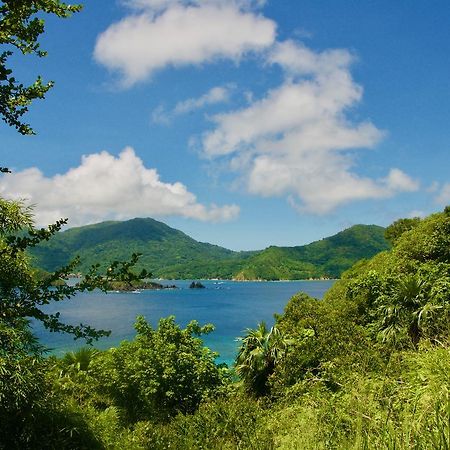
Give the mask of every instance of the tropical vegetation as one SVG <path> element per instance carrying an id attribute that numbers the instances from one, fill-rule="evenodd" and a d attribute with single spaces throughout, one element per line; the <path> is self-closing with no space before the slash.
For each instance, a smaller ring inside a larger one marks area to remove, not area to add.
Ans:
<path id="1" fill-rule="evenodd" d="M 62 358 L 47 357 L 32 335 L 24 317 L 18 317 L 14 327 L 9 320 L 1 319 L 2 352 L 0 357 L 0 448 L 52 448 L 164 449 L 169 448 L 238 449 L 395 448 L 442 449 L 450 446 L 450 346 L 450 207 L 405 227 L 397 221 L 385 231 L 393 243 L 393 248 L 356 264 L 337 281 L 321 301 L 300 293 L 291 298 L 271 329 L 263 323 L 245 333 L 233 368 L 215 364 L 216 355 L 203 345 L 201 335 L 212 331 L 213 327 L 192 322 L 184 329 L 177 325 L 173 317 L 163 318 L 154 329 L 141 317 L 136 320 L 136 338 L 106 352 L 85 347 Z M 22 250 L 20 264 L 26 274 L 33 273 Z M 6 246 L 16 243 L 3 237 Z M 2 291 L 2 302 L 11 294 Z"/>
<path id="2" fill-rule="evenodd" d="M 68 229 L 31 250 L 37 266 L 50 272 L 79 256 L 81 261 L 78 270 L 85 273 L 94 263 L 101 262 L 101 268 L 106 268 L 107 261 L 128 259 L 132 252 L 142 254 L 136 267 L 150 271 L 154 277 L 168 279 L 203 279 L 212 278 L 246 280 L 284 280 L 318 278 L 337 278 L 354 263 L 363 258 L 369 258 L 380 251 L 388 249 L 390 245 L 384 236 L 384 228 L 373 225 L 356 225 L 335 235 L 307 245 L 294 247 L 270 247 L 262 251 L 236 252 L 215 245 L 199 242 L 161 222 L 151 219 L 138 218 L 122 222 L 107 222 Z"/>
<path id="3" fill-rule="evenodd" d="M 424 219 L 405 219 L 395 222 L 385 232 L 393 247 L 353 265 L 320 301 L 301 293 L 292 297 L 270 331 L 264 323 L 244 334 L 234 368 L 215 364 L 216 355 L 203 345 L 201 336 L 213 331 L 213 326 L 192 322 L 182 329 L 172 317 L 161 319 L 154 329 L 141 317 L 137 317 L 135 339 L 103 352 L 87 346 L 59 358 L 48 356 L 31 331 L 29 318 L 40 321 L 51 331 L 69 333 L 90 343 L 107 333 L 82 324 L 75 326 L 62 322 L 58 314 L 46 314 L 47 303 L 65 301 L 80 291 L 106 287 L 113 280 L 130 283 L 143 276 L 132 271 L 139 258 L 135 255 L 127 262 L 114 262 L 100 275 L 101 264 L 85 269 L 85 278 L 75 287 L 55 282 L 77 269 L 78 260 L 62 262 L 62 267 L 45 276 L 34 268 L 29 251 L 55 235 L 66 221 L 62 220 L 44 230 L 34 228 L 31 211 L 21 203 L 0 198 L 0 449 L 381 449 L 448 449 L 450 445 L 450 207 Z M 46 12 L 63 17 L 79 9 L 54 0 L 4 0 L 0 7 L 0 43 L 43 57 L 37 39 L 43 30 L 43 20 L 35 14 Z M 4 121 L 25 135 L 33 130 L 21 120 L 31 102 L 45 94 L 50 86 L 39 80 L 27 89 L 17 82 L 6 65 L 10 51 L 0 55 L 0 113 Z M 328 244 L 317 244 L 320 250 Z"/>

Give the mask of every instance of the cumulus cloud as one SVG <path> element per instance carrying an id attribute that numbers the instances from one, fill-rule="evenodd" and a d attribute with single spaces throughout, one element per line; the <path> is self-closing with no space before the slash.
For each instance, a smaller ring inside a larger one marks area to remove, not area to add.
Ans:
<path id="1" fill-rule="evenodd" d="M 355 169 L 357 153 L 362 149 L 374 147 L 385 134 L 369 121 L 358 122 L 350 119 L 350 110 L 361 101 L 363 90 L 352 78 L 349 68 L 355 57 L 347 50 L 330 50 L 322 52 L 315 52 L 298 43 L 288 41 L 275 45 L 268 55 L 268 63 L 281 67 L 285 74 L 284 83 L 268 92 L 263 98 L 253 101 L 248 107 L 211 117 L 215 127 L 203 135 L 201 145 L 204 156 L 211 159 L 221 158 L 228 161 L 230 169 L 240 173 L 242 182 L 250 193 L 262 196 L 287 196 L 291 204 L 297 208 L 318 214 L 327 213 L 340 205 L 356 200 L 383 198 L 401 192 L 417 190 L 418 184 L 399 169 L 392 169 L 385 178 L 376 180 L 358 175 Z"/>
<path id="2" fill-rule="evenodd" d="M 114 24 L 98 36 L 94 52 L 95 59 L 111 70 L 121 72 L 123 86 L 129 86 L 149 78 L 156 70 L 169 66 L 183 66 L 203 63 L 222 58 L 238 60 L 245 54 L 252 51 L 260 51 L 273 44 L 275 37 L 275 23 L 248 8 L 256 2 L 242 1 L 182 1 L 160 0 L 132 0 L 127 3 L 139 10 Z"/>
<path id="3" fill-rule="evenodd" d="M 356 56 L 345 48 L 315 51 L 296 41 L 276 42 L 276 24 L 259 14 L 257 8 L 264 4 L 265 0 L 123 0 L 134 12 L 111 26 L 98 37 L 95 52 L 97 61 L 109 68 L 121 72 L 125 87 L 147 79 L 157 70 L 169 66 L 183 66 L 208 62 L 223 58 L 238 60 L 253 50 L 264 56 L 266 68 L 281 68 L 284 78 L 282 83 L 257 99 L 247 93 L 247 107 L 212 116 L 212 130 L 189 140 L 194 146 L 199 142 L 204 157 L 225 162 L 231 171 L 238 173 L 238 180 L 251 194 L 263 196 L 285 196 L 293 206 L 304 211 L 321 214 L 327 213 L 339 206 L 356 200 L 379 199 L 417 190 L 418 183 L 398 168 L 389 169 L 384 177 L 372 178 L 358 174 L 357 164 L 361 151 L 377 146 L 385 134 L 369 120 L 355 120 L 352 111 L 362 100 L 363 88 L 352 79 L 351 68 Z M 161 105 L 152 114 L 153 121 L 168 124 L 173 117 L 228 99 L 228 92 L 215 88 L 202 96 L 181 102 L 167 112 Z"/>
<path id="4" fill-rule="evenodd" d="M 231 84 L 226 86 L 219 86 L 213 88 L 198 98 L 190 98 L 186 100 L 178 102 L 171 111 L 166 111 L 162 106 L 158 106 L 152 113 L 152 121 L 156 123 L 167 124 L 176 116 L 183 115 L 208 106 L 229 101 L 230 96 L 230 92 L 232 88 Z"/>
<path id="5" fill-rule="evenodd" d="M 187 190 L 186 186 L 179 182 L 172 183 L 164 183 L 155 169 L 145 167 L 141 159 L 137 157 L 133 149 L 129 147 L 123 150 L 117 158 L 105 151 L 83 156 L 80 166 L 71 169 L 67 172 L 46 178 L 38 168 L 30 168 L 0 178 L 0 195 L 6 198 L 25 199 L 34 204 L 37 223 L 41 225 L 51 223 L 62 217 L 69 217 L 71 225 L 80 225 L 108 219 L 122 220 L 139 216 L 178 216 L 212 222 L 232 220 L 239 214 L 239 207 L 235 205 L 218 206 L 214 204 L 206 206 L 198 202 L 196 196 Z"/>

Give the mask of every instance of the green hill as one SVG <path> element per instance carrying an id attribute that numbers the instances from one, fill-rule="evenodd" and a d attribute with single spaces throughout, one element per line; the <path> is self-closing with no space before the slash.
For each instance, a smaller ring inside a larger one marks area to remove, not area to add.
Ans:
<path id="1" fill-rule="evenodd" d="M 55 270 L 59 266 L 66 264 L 76 256 L 80 256 L 82 262 L 79 267 L 80 272 L 86 272 L 92 264 L 98 263 L 105 269 L 112 260 L 128 260 L 132 253 L 141 253 L 138 268 L 144 268 L 150 271 L 155 277 L 174 278 L 231 278 L 236 268 L 241 267 L 240 262 L 253 255 L 253 252 L 235 252 L 218 246 L 196 241 L 180 231 L 172 228 L 161 222 L 148 218 L 137 218 L 122 222 L 109 221 L 97 224 L 73 228 L 56 235 L 48 242 L 32 250 L 32 255 L 35 260 L 35 265 L 49 271 Z"/>
<path id="2" fill-rule="evenodd" d="M 321 278 L 322 277 L 337 278 L 357 261 L 361 259 L 370 257 L 381 251 L 390 248 L 384 237 L 384 228 L 374 225 L 355 225 L 333 236 L 303 246 L 289 247 L 270 247 L 245 261 L 245 267 L 236 275 L 236 279 L 264 279 L 268 280 Z"/>
<path id="3" fill-rule="evenodd" d="M 372 225 L 357 225 L 335 235 L 304 246 L 292 247 L 270 247 L 262 251 L 252 252 L 235 252 L 222 247 L 196 241 L 182 232 L 150 218 L 118 222 L 112 221 L 70 229 L 58 234 L 48 242 L 32 250 L 35 266 L 51 271 L 67 263 L 77 255 L 81 257 L 80 271 L 85 272 L 93 263 L 100 263 L 103 269 L 113 260 L 128 260 L 132 253 L 142 253 L 138 267 L 147 269 L 156 277 L 172 279 L 231 278 L 242 280 L 257 279 L 277 280 L 282 279 L 298 279 L 328 277 L 338 277 L 356 261 L 362 258 L 367 258 L 389 247 L 384 238 L 384 228 Z"/>

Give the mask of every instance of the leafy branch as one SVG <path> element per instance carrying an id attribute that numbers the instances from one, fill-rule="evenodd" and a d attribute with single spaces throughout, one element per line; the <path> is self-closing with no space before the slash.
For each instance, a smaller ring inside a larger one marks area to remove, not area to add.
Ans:
<path id="1" fill-rule="evenodd" d="M 18 50 L 24 55 L 34 54 L 41 58 L 48 54 L 40 48 L 39 37 L 45 30 L 45 21 L 38 15 L 42 13 L 53 14 L 61 18 L 65 18 L 81 10 L 81 5 L 69 5 L 56 0 L 3 0 L 0 4 L 0 45 L 5 45 L 7 49 L 0 54 L 0 114 L 4 122 L 13 127 L 21 134 L 26 135 L 35 134 L 30 125 L 22 121 L 22 116 L 28 112 L 28 108 L 34 100 L 44 98 L 46 93 L 55 85 L 52 81 L 45 83 L 39 75 L 31 85 L 27 86 L 15 79 L 12 69 L 8 68 L 8 58 L 13 55 L 12 47 Z"/>

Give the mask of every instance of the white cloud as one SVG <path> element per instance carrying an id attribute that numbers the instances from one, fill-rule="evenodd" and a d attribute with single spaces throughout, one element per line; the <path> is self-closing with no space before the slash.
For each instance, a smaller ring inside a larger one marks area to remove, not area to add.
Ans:
<path id="1" fill-rule="evenodd" d="M 223 58 L 238 60 L 245 54 L 252 51 L 260 51 L 273 44 L 275 37 L 275 23 L 268 19 L 251 11 L 244 9 L 243 5 L 249 5 L 254 2 L 198 1 L 190 2 L 163 0 L 134 0 L 128 3 L 142 9 L 112 25 L 98 37 L 94 52 L 95 59 L 108 68 L 121 73 L 123 86 L 129 86 L 147 79 L 157 70 L 169 66 L 181 66 L 204 63 Z"/>
<path id="2" fill-rule="evenodd" d="M 354 169 L 356 152 L 376 145 L 385 135 L 369 121 L 361 122 L 351 121 L 348 111 L 362 99 L 362 88 L 351 78 L 350 65 L 354 58 L 347 50 L 330 50 L 319 53 L 291 41 L 275 45 L 268 57 L 268 62 L 282 67 L 286 75 L 285 81 L 278 87 L 269 91 L 262 99 L 254 101 L 248 107 L 212 117 L 215 128 L 202 136 L 202 152 L 208 158 L 225 158 L 229 163 L 230 169 L 241 174 L 241 181 L 250 193 L 262 196 L 287 196 L 292 206 L 315 213 L 326 213 L 340 205 L 356 200 L 383 198 L 391 196 L 398 192 L 417 190 L 418 184 L 399 169 L 392 169 L 384 179 L 375 180 L 358 175 Z"/>
<path id="3" fill-rule="evenodd" d="M 290 75 L 305 75 L 326 76 L 340 70 L 346 72 L 354 57 L 348 50 L 342 49 L 336 49 L 326 50 L 319 53 L 313 51 L 300 43 L 289 40 L 276 43 L 269 54 L 268 62 L 282 66 Z"/>
<path id="4" fill-rule="evenodd" d="M 174 114 L 184 114 L 204 107 L 205 106 L 209 105 L 228 101 L 230 92 L 228 87 L 214 87 L 201 97 L 197 98 L 192 98 L 178 103 L 174 109 Z"/>
<path id="5" fill-rule="evenodd" d="M 215 104 L 226 102 L 230 99 L 230 92 L 233 86 L 231 84 L 226 86 L 219 86 L 213 88 L 198 98 L 191 98 L 177 103 L 172 111 L 166 111 L 162 105 L 158 106 L 152 113 L 152 121 L 161 124 L 168 124 L 174 117 L 192 112 L 199 109 Z"/>
<path id="6" fill-rule="evenodd" d="M 436 202 L 439 204 L 446 205 L 450 205 L 450 183 L 446 183 L 441 187 L 438 195 L 436 198 Z"/>
<path id="7" fill-rule="evenodd" d="M 399 169 L 393 168 L 395 169 L 391 169 L 387 177 L 383 180 L 385 183 L 389 191 L 394 192 L 413 192 L 419 190 L 419 183 L 411 178 Z"/>
<path id="8" fill-rule="evenodd" d="M 359 100 L 361 93 L 360 89 L 348 80 L 336 78 L 328 79 L 325 83 L 308 81 L 296 83 L 288 81 L 280 87 L 270 91 L 263 100 L 255 101 L 250 107 L 230 113 L 216 115 L 213 119 L 217 126 L 213 132 L 206 133 L 204 137 L 204 150 L 207 155 L 214 156 L 233 153 L 244 148 L 254 147 L 262 138 L 267 145 L 267 137 L 275 143 L 280 143 L 280 133 L 287 138 L 293 133 L 299 138 L 298 145 L 306 149 L 335 147 L 336 149 L 372 145 L 380 138 L 381 132 L 369 123 L 363 123 L 354 128 L 341 117 L 344 108 Z M 266 152 L 260 147 L 259 151 Z"/>
<path id="9" fill-rule="evenodd" d="M 1 197 L 26 199 L 31 203 L 36 204 L 35 211 L 37 223 L 41 225 L 51 223 L 62 217 L 68 217 L 72 226 L 112 219 L 122 220 L 139 216 L 179 216 L 206 221 L 225 221 L 235 219 L 239 213 L 239 207 L 235 205 L 218 206 L 213 204 L 208 207 L 198 202 L 196 196 L 187 190 L 186 186 L 179 182 L 171 183 L 162 182 L 156 169 L 150 169 L 145 167 L 132 148 L 127 147 L 117 158 L 105 151 L 84 156 L 80 166 L 71 169 L 66 173 L 46 178 L 38 168 L 31 168 L 0 178 L 0 193 Z"/>

